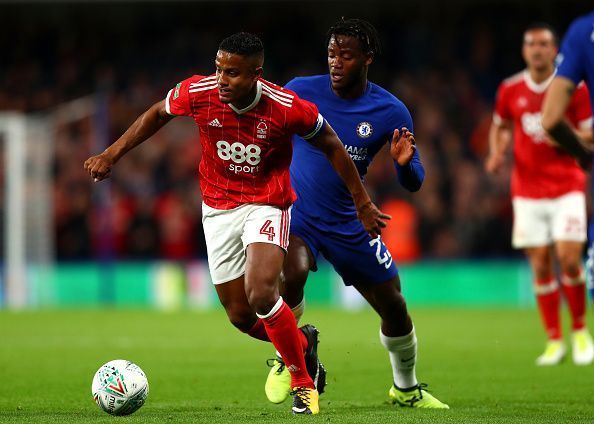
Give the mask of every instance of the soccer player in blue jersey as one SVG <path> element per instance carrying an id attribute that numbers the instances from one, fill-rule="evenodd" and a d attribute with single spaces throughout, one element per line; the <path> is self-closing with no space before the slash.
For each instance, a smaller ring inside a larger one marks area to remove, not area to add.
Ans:
<path id="1" fill-rule="evenodd" d="M 558 58 L 558 67 L 557 74 L 550 86 L 544 101 L 542 123 L 544 129 L 560 144 L 573 154 L 584 168 L 590 167 L 594 150 L 593 146 L 573 131 L 564 120 L 564 116 L 572 95 L 579 83 L 584 80 L 589 90 L 590 102 L 594 111 L 594 11 L 586 15 L 579 17 L 572 22 L 563 40 Z M 589 230 L 589 243 L 587 269 L 587 278 L 591 297 L 594 298 L 594 220 L 591 220 Z"/>
<path id="2" fill-rule="evenodd" d="M 380 316 L 381 324 L 379 335 L 381 342 L 388 352 L 393 372 L 393 381 L 388 394 L 394 404 L 420 408 L 449 408 L 425 390 L 425 385 L 418 383 L 415 373 L 417 342 L 414 327 L 401 292 L 398 272 L 390 253 L 379 236 L 373 237 L 367 234 L 357 219 L 357 213 L 347 189 L 326 158 L 309 143 L 298 136 L 293 138 L 294 153 L 291 168 L 291 181 L 299 198 L 293 206 L 289 248 L 283 269 L 284 282 L 282 296 L 291 307 L 298 321 L 304 310 L 304 287 L 310 270 L 315 271 L 317 258 L 321 254 L 332 264 L 345 283 L 356 288 Z M 412 118 L 405 105 L 390 93 L 367 79 L 368 68 L 380 48 L 377 32 L 369 22 L 356 19 L 343 19 L 330 28 L 327 37 L 329 74 L 292 79 L 286 86 L 303 98 L 315 103 L 341 139 L 363 178 L 372 159 L 386 143 L 390 143 L 390 151 L 400 183 L 410 191 L 417 191 L 421 187 L 425 172 L 415 145 Z M 283 402 L 290 392 L 288 374 L 278 353 L 276 358 L 269 361 L 271 368 L 265 387 L 268 399 L 275 403 Z"/>

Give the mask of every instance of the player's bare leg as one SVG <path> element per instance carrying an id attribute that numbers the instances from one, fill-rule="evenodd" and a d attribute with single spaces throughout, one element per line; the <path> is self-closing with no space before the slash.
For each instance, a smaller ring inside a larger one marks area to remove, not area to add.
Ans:
<path id="1" fill-rule="evenodd" d="M 278 292 L 279 273 L 284 259 L 284 252 L 276 245 L 265 243 L 253 243 L 248 246 L 246 254 L 246 274 L 234 280 L 215 286 L 220 300 L 232 324 L 242 331 L 258 339 L 269 341 L 288 359 L 285 361 L 290 372 L 290 385 L 294 389 L 297 406 L 295 413 L 310 413 L 315 414 L 319 412 L 316 389 L 307 369 L 303 353 L 304 349 L 310 349 L 307 331 L 299 331 L 290 309 L 283 301 Z"/>
<path id="2" fill-rule="evenodd" d="M 305 285 L 311 264 L 313 260 L 311 253 L 304 242 L 298 237 L 291 235 L 288 252 L 284 262 L 280 285 L 280 292 L 284 300 L 290 306 L 297 325 L 303 313 L 305 303 L 303 290 Z M 265 385 L 265 392 L 268 400 L 274 403 L 283 403 L 291 392 L 291 386 L 290 377 L 281 354 L 277 351 L 275 357 L 268 360 L 267 364 L 271 367 Z M 324 366 L 319 362 L 317 370 L 310 372 L 310 376 L 315 376 L 314 381 L 318 390 L 319 394 L 323 393 L 326 382 L 326 372 Z M 313 368 L 313 357 L 308 365 Z"/>
<path id="3" fill-rule="evenodd" d="M 566 352 L 566 348 L 562 338 L 562 333 L 560 323 L 560 294 L 559 285 L 555 276 L 553 266 L 552 246 L 540 246 L 525 249 L 525 253 L 531 266 L 534 278 L 534 289 L 541 317 L 548 339 L 544 352 L 536 360 L 536 364 L 542 366 L 556 365 L 564 359 Z"/>
<path id="4" fill-rule="evenodd" d="M 304 346 L 308 346 L 306 356 L 311 348 L 317 350 L 317 331 L 315 336 L 315 345 L 306 332 L 300 332 L 290 308 L 279 295 L 279 278 L 285 257 L 284 251 L 276 245 L 265 243 L 252 243 L 247 247 L 246 258 L 245 290 L 248 301 L 258 316 L 263 322 L 267 333 L 277 350 L 282 356 L 286 366 L 291 374 L 291 386 L 294 395 L 293 412 L 299 414 L 315 414 L 319 413 L 318 394 L 315 385 L 309 373 L 303 353 Z M 317 367 L 317 355 L 315 359 Z"/>
<path id="5" fill-rule="evenodd" d="M 283 267 L 281 278 L 280 291 L 287 304 L 293 308 L 301 303 L 304 298 L 304 289 L 310 269 L 314 263 L 314 259 L 310 250 L 305 242 L 298 236 L 291 234 L 289 238 L 289 246 Z"/>
<path id="6" fill-rule="evenodd" d="M 248 334 L 253 337 L 261 340 L 271 342 L 266 332 L 262 321 L 258 319 L 255 312 L 249 303 L 245 291 L 245 282 L 244 275 L 229 282 L 215 285 L 216 290 L 220 301 L 226 311 L 229 321 L 237 328 L 241 331 Z"/>
<path id="7" fill-rule="evenodd" d="M 585 277 L 582 264 L 582 255 L 584 244 L 580 242 L 570 241 L 559 241 L 555 243 L 555 249 L 559 262 L 561 270 L 561 287 L 571 315 L 572 321 L 572 355 L 574 363 L 581 365 L 589 365 L 594 359 L 594 343 L 586 325 L 586 290 Z"/>
<path id="8" fill-rule="evenodd" d="M 425 390 L 426 385 L 418 383 L 415 372 L 417 351 L 417 341 L 412 321 L 408 313 L 405 300 L 400 291 L 400 281 L 398 276 L 382 284 L 358 284 L 354 286 L 363 296 L 379 315 L 381 319 L 380 334 L 380 340 L 388 352 L 393 372 L 393 385 L 389 391 L 389 395 L 393 402 L 402 406 L 421 408 L 449 409 L 448 405 L 441 402 Z"/>

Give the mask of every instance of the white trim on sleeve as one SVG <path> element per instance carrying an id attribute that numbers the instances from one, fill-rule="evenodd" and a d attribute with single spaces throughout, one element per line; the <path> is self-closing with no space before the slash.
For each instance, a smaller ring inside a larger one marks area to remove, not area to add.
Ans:
<path id="1" fill-rule="evenodd" d="M 165 100 L 165 107 L 166 111 L 169 115 L 176 116 L 171 112 L 170 107 L 170 98 L 172 91 L 173 90 L 169 90 Z"/>
<path id="2" fill-rule="evenodd" d="M 583 130 L 587 130 L 592 129 L 594 122 L 593 118 L 592 116 L 588 118 L 580 121 L 578 123 L 578 129 Z"/>
<path id="3" fill-rule="evenodd" d="M 508 128 L 509 129 L 513 125 L 513 121 L 511 120 L 502 118 L 497 112 L 494 112 L 492 117 L 492 121 L 493 125 L 500 127 Z"/>
<path id="4" fill-rule="evenodd" d="M 318 115 L 315 127 L 310 133 L 301 136 L 303 139 L 308 140 L 314 137 L 318 134 L 322 127 L 325 121 L 323 117 L 319 112 Z"/>

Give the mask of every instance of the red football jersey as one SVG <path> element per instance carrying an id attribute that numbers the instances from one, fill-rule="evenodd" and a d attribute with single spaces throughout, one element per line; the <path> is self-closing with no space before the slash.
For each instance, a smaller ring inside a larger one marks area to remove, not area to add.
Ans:
<path id="1" fill-rule="evenodd" d="M 257 203 L 285 208 L 291 205 L 296 198 L 290 182 L 289 166 L 292 158 L 292 135 L 297 134 L 305 138 L 310 138 L 316 135 L 322 127 L 324 121 L 314 104 L 301 99 L 293 92 L 261 79 L 257 83 L 257 95 L 252 103 L 241 111 L 230 104 L 224 104 L 219 99 L 216 75 L 206 77 L 195 75 L 177 84 L 168 94 L 166 100 L 166 111 L 172 115 L 191 116 L 198 125 L 203 154 L 199 165 L 200 184 L 204 201 L 208 206 L 218 209 L 231 209 L 247 203 Z"/>
<path id="2" fill-rule="evenodd" d="M 525 70 L 503 81 L 498 89 L 493 121 L 500 124 L 504 120 L 513 122 L 514 163 L 511 180 L 511 196 L 531 198 L 555 198 L 570 192 L 585 190 L 585 175 L 573 157 L 562 149 L 549 144 L 541 123 L 541 110 L 545 92 L 554 75 L 539 85 L 530 78 L 529 72 Z M 580 84 L 572 98 L 566 114 L 568 120 L 575 128 L 583 128 L 588 125 L 592 125 L 592 115 L 588 97 L 588 90 L 584 84 Z"/>

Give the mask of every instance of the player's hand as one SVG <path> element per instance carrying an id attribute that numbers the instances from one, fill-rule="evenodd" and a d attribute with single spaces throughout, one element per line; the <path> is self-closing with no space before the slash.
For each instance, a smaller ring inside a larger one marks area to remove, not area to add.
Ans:
<path id="1" fill-rule="evenodd" d="M 393 135 L 390 147 L 390 153 L 393 159 L 401 166 L 405 166 L 412 160 L 416 147 L 414 135 L 404 126 L 401 130 L 395 129 Z"/>
<path id="2" fill-rule="evenodd" d="M 111 173 L 111 170 L 114 164 L 114 160 L 107 154 L 104 152 L 100 154 L 92 157 L 91 157 L 84 162 L 84 167 L 85 169 L 93 179 L 96 183 L 97 182 L 109 177 Z"/>
<path id="3" fill-rule="evenodd" d="M 489 154 L 485 162 L 485 170 L 489 173 L 494 175 L 498 173 L 502 168 L 505 161 L 505 156 L 501 154 Z"/>
<path id="4" fill-rule="evenodd" d="M 386 220 L 390 220 L 391 216 L 383 213 L 371 202 L 369 201 L 357 209 L 357 214 L 365 229 L 373 239 L 381 234 L 381 230 L 386 227 Z"/>

